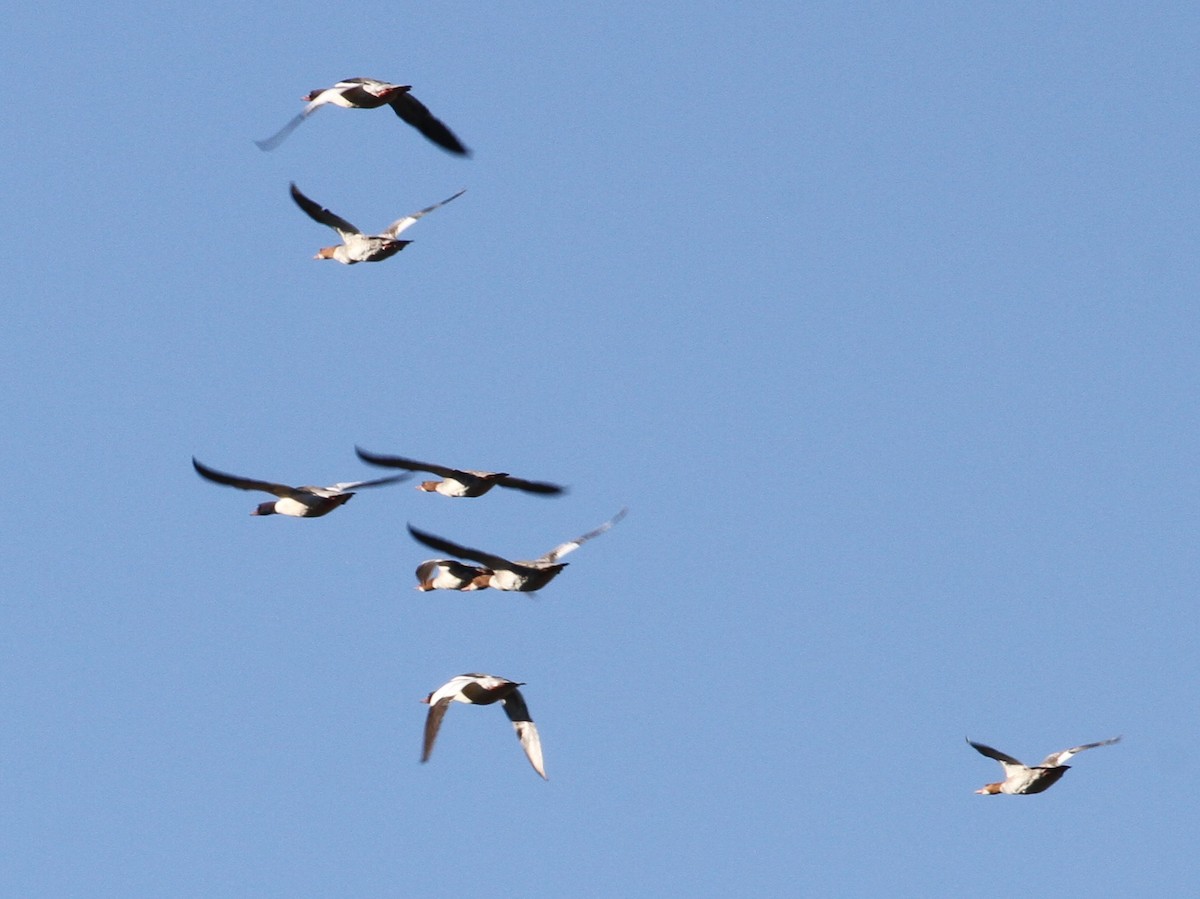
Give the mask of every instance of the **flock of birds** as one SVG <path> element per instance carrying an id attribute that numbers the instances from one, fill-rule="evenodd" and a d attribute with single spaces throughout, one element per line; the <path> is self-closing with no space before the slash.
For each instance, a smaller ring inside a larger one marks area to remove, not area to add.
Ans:
<path id="1" fill-rule="evenodd" d="M 403 471 L 391 476 L 319 486 L 294 486 L 230 474 L 207 466 L 193 457 L 193 468 L 202 478 L 224 486 L 268 493 L 276 499 L 258 504 L 250 514 L 313 518 L 325 516 L 344 504 L 360 489 L 397 483 L 411 478 L 414 472 L 425 472 L 438 477 L 420 482 L 418 489 L 453 498 L 479 498 L 498 486 L 543 496 L 559 496 L 566 491 L 560 484 L 518 478 L 506 472 L 459 469 L 395 455 L 382 455 L 355 448 L 359 458 L 368 464 Z M 627 513 L 624 508 L 600 526 L 533 559 L 512 561 L 496 554 L 467 547 L 408 525 L 409 532 L 417 542 L 452 557 L 428 559 L 416 567 L 417 589 L 471 591 L 487 589 L 533 593 L 547 586 L 568 565 L 561 558 L 613 527 Z M 265 151 L 273 150 L 313 113 L 327 104 L 352 109 L 372 109 L 387 106 L 429 140 L 454 155 L 469 156 L 469 150 L 450 129 L 411 94 L 411 87 L 365 78 L 351 78 L 305 95 L 306 107 L 274 135 L 255 144 Z M 519 687 L 525 684 L 490 674 L 470 673 L 453 677 L 422 700 L 430 706 L 425 723 L 421 761 L 428 761 L 447 709 L 454 701 L 477 706 L 501 703 L 535 772 L 546 780 L 540 737 Z M 314 258 L 332 259 L 346 265 L 386 260 L 412 242 L 398 237 L 422 217 L 461 196 L 465 191 L 405 216 L 377 234 L 367 234 L 337 214 L 310 199 L 293 183 L 289 188 L 294 203 L 313 220 L 336 231 L 342 243 L 320 249 Z"/>
<path id="2" fill-rule="evenodd" d="M 565 488 L 553 483 L 516 478 L 507 473 L 458 469 L 394 455 L 380 455 L 355 447 L 359 458 L 370 465 L 403 470 L 402 474 L 369 480 L 337 483 L 326 487 L 287 485 L 226 474 L 192 459 L 196 472 L 205 479 L 226 486 L 269 493 L 277 499 L 259 504 L 251 514 L 319 518 L 346 503 L 358 489 L 395 483 L 409 479 L 413 472 L 427 472 L 441 479 L 421 481 L 417 489 L 454 498 L 477 498 L 500 486 L 545 496 L 561 495 Z M 454 558 L 427 559 L 416 568 L 417 590 L 495 590 L 531 592 L 545 588 L 567 565 L 559 559 L 617 524 L 627 511 L 623 509 L 602 525 L 533 559 L 514 561 L 408 526 L 409 532 L 418 543 Z M 397 116 L 446 151 L 465 157 L 470 153 L 454 133 L 411 94 L 411 87 L 365 78 L 350 78 L 303 96 L 307 106 L 272 136 L 255 144 L 264 151 L 274 150 L 309 116 L 326 104 L 353 109 L 391 108 Z M 476 705 L 502 704 L 533 769 L 546 780 L 540 737 L 519 687 L 526 684 L 489 674 L 469 673 L 453 677 L 422 700 L 430 707 L 425 721 L 421 762 L 429 759 L 446 711 L 453 702 Z M 333 259 L 345 265 L 382 261 L 402 250 L 410 242 L 397 236 L 427 214 L 458 198 L 464 191 L 397 220 L 378 234 L 367 234 L 302 193 L 293 182 L 290 189 L 293 200 L 311 219 L 336 231 L 342 244 L 321 248 L 314 258 Z M 1001 764 L 1005 777 L 974 792 L 985 795 L 1042 793 L 1058 781 L 1070 767 L 1064 763 L 1082 751 L 1116 743 L 1120 736 L 1051 753 L 1039 764 L 1031 767 L 996 749 L 967 739 L 970 746 Z"/>

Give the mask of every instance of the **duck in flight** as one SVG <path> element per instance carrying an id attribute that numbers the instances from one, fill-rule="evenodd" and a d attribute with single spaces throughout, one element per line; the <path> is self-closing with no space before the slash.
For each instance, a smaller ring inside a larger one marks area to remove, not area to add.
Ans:
<path id="1" fill-rule="evenodd" d="M 492 573 L 489 569 L 473 566 L 453 559 L 436 559 L 423 562 L 415 571 L 418 582 L 416 589 L 420 591 L 443 590 L 474 591 L 488 588 Z"/>
<path id="2" fill-rule="evenodd" d="M 305 486 L 295 487 L 227 474 L 205 466 L 193 457 L 193 466 L 199 475 L 216 483 L 241 489 L 265 491 L 278 497 L 275 501 L 260 503 L 251 514 L 260 516 L 278 514 L 294 517 L 319 517 L 327 514 L 348 501 L 358 488 L 376 486 L 405 480 L 408 476 L 402 475 L 373 480 L 338 483 L 327 487 Z"/>
<path id="3" fill-rule="evenodd" d="M 335 230 L 344 242 L 340 245 L 321 248 L 314 257 L 318 259 L 333 259 L 343 264 L 350 265 L 362 262 L 375 262 L 385 260 L 405 248 L 411 241 L 397 239 L 397 235 L 407 229 L 423 216 L 461 196 L 465 189 L 442 201 L 397 220 L 378 235 L 366 235 L 346 220 L 308 198 L 292 183 L 290 187 L 291 196 L 298 206 L 312 219 Z"/>
<path id="4" fill-rule="evenodd" d="M 438 119 L 412 94 L 410 85 L 399 85 L 368 78 L 351 78 L 339 82 L 331 87 L 312 91 L 302 98 L 308 105 L 269 139 L 254 142 L 263 151 L 273 150 L 310 115 L 323 106 L 332 105 L 354 109 L 372 109 L 387 105 L 405 122 L 416 129 L 429 140 L 451 153 L 469 157 L 470 152 L 444 123 Z"/>
<path id="5" fill-rule="evenodd" d="M 397 456 L 373 454 L 356 446 L 356 452 L 363 461 L 377 466 L 427 472 L 440 476 L 443 480 L 426 480 L 417 485 L 418 489 L 427 492 L 435 492 L 450 497 L 479 497 L 490 491 L 494 486 L 499 486 L 547 496 L 562 494 L 566 489 L 558 484 L 520 479 L 511 476 L 507 473 L 457 469 Z"/>
<path id="6" fill-rule="evenodd" d="M 1120 736 L 1110 739 L 1081 745 L 1050 754 L 1037 766 L 1027 766 L 1018 760 L 995 749 L 968 739 L 968 743 L 980 753 L 999 762 L 1006 776 L 1003 781 L 987 784 L 975 793 L 989 795 L 1001 793 L 1010 794 L 1033 794 L 1045 791 L 1059 780 L 1071 766 L 1065 764 L 1073 755 L 1086 750 L 1113 744 L 1121 740 Z"/>
<path id="7" fill-rule="evenodd" d="M 483 573 L 487 573 L 487 586 L 503 591 L 535 592 L 548 584 L 569 564 L 558 560 L 609 529 L 622 519 L 628 510 L 622 509 L 617 515 L 597 528 L 575 539 L 559 545 L 535 560 L 510 561 L 502 557 L 460 545 L 408 525 L 409 532 L 417 541 L 435 550 L 479 563 L 488 571 L 480 570 L 477 576 L 481 581 Z M 438 589 L 435 585 L 423 589 Z M 430 560 L 436 563 L 445 560 Z"/>
<path id="8" fill-rule="evenodd" d="M 456 701 L 467 704 L 486 705 L 501 702 L 508 717 L 512 723 L 527 758 L 534 769 L 542 778 L 546 779 L 539 733 L 529 714 L 524 698 L 518 688 L 524 684 L 487 674 L 472 673 L 456 676 L 421 700 L 430 706 L 425 723 L 421 763 L 428 762 L 443 719 L 451 703 Z"/>

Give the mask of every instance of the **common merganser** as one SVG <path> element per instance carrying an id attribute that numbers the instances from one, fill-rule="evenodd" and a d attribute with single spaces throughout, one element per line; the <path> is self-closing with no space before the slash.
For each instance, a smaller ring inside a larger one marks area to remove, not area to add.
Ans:
<path id="1" fill-rule="evenodd" d="M 415 570 L 418 583 L 416 589 L 420 591 L 445 590 L 474 591 L 488 588 L 492 572 L 488 569 L 469 565 L 456 560 L 438 559 L 424 562 Z"/>
<path id="2" fill-rule="evenodd" d="M 321 248 L 314 257 L 318 259 L 333 259 L 343 264 L 350 265 L 362 262 L 375 262 L 387 259 L 407 246 L 412 241 L 395 239 L 397 235 L 405 230 L 426 214 L 450 202 L 465 193 L 465 189 L 440 202 L 399 219 L 378 235 L 365 235 L 353 225 L 307 197 L 292 182 L 290 189 L 293 200 L 310 218 L 335 230 L 343 241 L 342 245 Z"/>
<path id="3" fill-rule="evenodd" d="M 428 139 L 448 151 L 465 157 L 470 152 L 444 123 L 432 115 L 430 111 L 410 93 L 411 85 L 397 85 L 369 78 L 351 78 L 339 82 L 330 88 L 314 90 L 302 98 L 308 105 L 269 139 L 254 142 L 261 150 L 269 151 L 275 148 L 311 114 L 324 105 L 335 105 L 343 108 L 372 109 L 388 104 L 400 118 Z"/>
<path id="4" fill-rule="evenodd" d="M 975 793 L 987 795 L 1002 793 L 1009 794 L 1033 794 L 1045 791 L 1059 780 L 1071 766 L 1064 764 L 1075 754 L 1090 749 L 1113 744 L 1121 740 L 1119 736 L 1106 740 L 1085 744 L 1050 754 L 1037 766 L 1027 766 L 1018 760 L 986 745 L 967 740 L 970 745 L 982 754 L 999 762 L 1005 773 L 1005 781 L 987 784 Z"/>
<path id="5" fill-rule="evenodd" d="M 467 704 L 487 705 L 502 701 L 506 713 L 513 725 L 527 758 L 536 772 L 544 779 L 548 779 L 545 773 L 539 733 L 529 714 L 524 698 L 518 688 L 525 684 L 486 674 L 472 673 L 454 677 L 421 701 L 430 705 L 426 720 L 421 761 L 428 762 L 442 721 L 451 703 L 455 701 Z"/>
<path id="6" fill-rule="evenodd" d="M 408 476 L 402 475 L 374 480 L 339 483 L 325 487 L 307 486 L 293 487 L 281 484 L 239 477 L 214 470 L 200 463 L 193 457 L 193 465 L 198 474 L 211 481 L 245 490 L 258 490 L 268 492 L 280 498 L 275 501 L 260 504 L 251 514 L 260 516 L 278 514 L 294 517 L 321 517 L 347 502 L 358 488 L 376 486 L 406 480 Z"/>
<path id="7" fill-rule="evenodd" d="M 491 588 L 504 591 L 534 592 L 544 587 L 566 567 L 568 563 L 558 562 L 560 558 L 578 548 L 585 542 L 604 533 L 623 518 L 628 510 L 622 509 L 617 515 L 597 528 L 571 541 L 561 544 L 537 559 L 531 560 L 511 561 L 495 555 L 460 545 L 440 537 L 419 530 L 408 524 L 408 530 L 417 541 L 431 548 L 480 563 L 490 569 L 487 582 Z"/>
<path id="8" fill-rule="evenodd" d="M 555 495 L 563 493 L 565 488 L 554 483 L 525 480 L 513 477 L 507 473 L 456 469 L 397 456 L 374 455 L 356 446 L 356 452 L 363 461 L 378 466 L 428 472 L 441 476 L 443 481 L 427 480 L 417 485 L 417 489 L 427 492 L 435 492 L 450 497 L 479 497 L 490 491 L 495 485 L 543 495 Z"/>

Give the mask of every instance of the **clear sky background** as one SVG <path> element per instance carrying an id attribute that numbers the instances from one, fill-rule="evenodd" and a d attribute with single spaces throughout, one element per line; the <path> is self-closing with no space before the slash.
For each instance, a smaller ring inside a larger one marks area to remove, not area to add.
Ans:
<path id="1" fill-rule="evenodd" d="M 13 7 L 6 20 L 4 417 L 0 437 L 7 481 L 0 639 L 0 894 L 15 896 L 1183 896 L 1197 885 L 1198 332 L 1197 159 L 1200 11 L 1191 3 L 405 3 L 369 7 L 313 3 L 115 3 Z M 353 446 L 570 484 L 558 500 L 501 491 L 475 501 L 420 494 L 409 484 L 366 491 L 322 520 L 249 517 L 260 496 L 201 481 L 188 459 L 251 477 L 316 485 L 385 474 L 356 460 Z M 413 568 L 431 554 L 407 537 L 405 523 L 512 557 L 534 557 L 627 507 L 627 519 L 571 556 L 568 570 L 540 594 L 414 592 Z M 253 147 L 299 110 L 303 93 L 355 75 L 405 83 L 476 152 L 468 161 L 440 152 L 387 111 L 322 110 L 270 155 Z M 532 773 L 500 708 L 452 708 L 430 764 L 418 764 L 425 693 L 467 670 L 519 679 L 542 734 L 549 783 Z M 412 246 L 387 262 L 350 268 L 310 258 L 334 236 L 291 204 L 288 182 L 367 230 L 466 188 L 466 195 L 411 228 Z M 1085 754 L 1050 793 L 1028 797 L 974 796 L 1001 769 L 962 742 L 967 735 L 1034 763 L 1052 750 L 1123 733 L 1123 743 Z"/>

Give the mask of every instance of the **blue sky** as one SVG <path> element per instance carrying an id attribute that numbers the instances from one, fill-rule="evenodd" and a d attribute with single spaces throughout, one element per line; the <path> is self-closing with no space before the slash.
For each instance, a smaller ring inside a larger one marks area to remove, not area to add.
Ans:
<path id="1" fill-rule="evenodd" d="M 366 11 L 311 3 L 142 6 L 119 1 L 99 7 L 14 8 L 3 67 L 11 98 L 2 174 L 8 201 L 3 453 L 11 489 L 0 554 L 6 576 L 0 666 L 0 894 L 32 896 L 1183 895 L 1195 887 L 1196 651 L 1198 444 L 1196 101 L 1200 15 L 1191 4 L 408 4 Z M 316 485 L 379 475 L 355 458 L 353 446 L 570 484 L 563 499 L 501 492 L 457 502 L 400 485 L 367 491 L 322 520 L 249 517 L 260 497 L 201 481 L 188 459 L 252 477 Z M 405 523 L 512 557 L 534 557 L 625 507 L 631 512 L 537 596 L 414 592 L 413 568 L 430 554 L 407 537 Z M 320 111 L 271 155 L 253 147 L 301 108 L 301 94 L 354 75 L 405 83 L 476 152 L 466 161 L 441 152 L 386 112 Z M 500 709 L 452 708 L 430 764 L 418 764 L 425 693 L 466 670 L 519 679 L 541 730 L 549 783 L 531 772 Z M 468 193 L 406 232 L 415 243 L 386 263 L 348 267 L 310 259 L 332 236 L 291 204 L 287 183 L 370 230 L 465 187 Z M 1025 759 L 1119 733 L 1122 744 L 1082 755 L 1053 791 L 1034 797 L 973 796 L 1000 768 L 964 744 L 965 735 Z"/>

